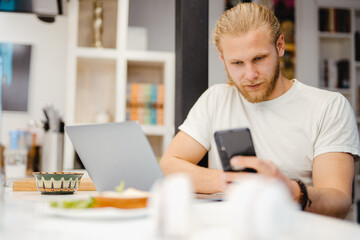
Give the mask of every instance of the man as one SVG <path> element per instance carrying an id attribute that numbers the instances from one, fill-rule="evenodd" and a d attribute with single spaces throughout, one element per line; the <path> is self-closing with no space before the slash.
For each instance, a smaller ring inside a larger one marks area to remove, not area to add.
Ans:
<path id="1" fill-rule="evenodd" d="M 348 213 L 352 199 L 352 183 L 354 175 L 354 157 L 358 157 L 360 149 L 357 127 L 353 112 L 348 102 L 341 94 L 326 91 L 307 86 L 296 80 L 289 80 L 281 74 L 279 60 L 284 54 L 285 41 L 278 21 L 271 10 L 254 3 L 240 4 L 224 13 L 217 23 L 214 33 L 214 41 L 231 83 L 214 85 L 201 96 L 193 107 L 184 123 L 179 127 L 180 131 L 175 137 L 162 158 L 160 163 L 164 173 L 185 172 L 191 176 L 197 192 L 212 193 L 225 191 L 227 184 L 244 173 L 221 172 L 221 165 L 213 137 L 214 131 L 232 128 L 247 127 L 251 130 L 257 157 L 234 157 L 231 161 L 231 165 L 253 168 L 260 174 L 279 179 L 285 183 L 295 200 L 307 211 L 343 218 Z M 209 150 L 209 170 L 196 165 Z"/>

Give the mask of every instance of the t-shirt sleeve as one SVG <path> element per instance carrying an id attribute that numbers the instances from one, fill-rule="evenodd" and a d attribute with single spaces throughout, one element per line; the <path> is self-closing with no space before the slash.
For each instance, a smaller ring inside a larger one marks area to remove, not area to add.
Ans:
<path id="1" fill-rule="evenodd" d="M 333 152 L 342 152 L 351 153 L 355 159 L 359 158 L 360 149 L 359 140 L 359 135 L 356 120 L 352 109 L 349 103 L 345 97 L 340 94 L 336 94 L 328 103 L 323 113 L 320 121 L 318 127 L 318 136 L 315 142 L 314 151 L 314 157 L 324 153 Z"/>
<path id="2" fill-rule="evenodd" d="M 204 92 L 196 102 L 188 114 L 187 117 L 181 126 L 180 125 L 178 129 L 184 132 L 193 138 L 198 142 L 205 148 L 208 150 L 210 149 L 210 138 L 211 132 L 210 115 L 209 110 L 211 105 L 211 101 L 212 89 L 210 88 Z"/>

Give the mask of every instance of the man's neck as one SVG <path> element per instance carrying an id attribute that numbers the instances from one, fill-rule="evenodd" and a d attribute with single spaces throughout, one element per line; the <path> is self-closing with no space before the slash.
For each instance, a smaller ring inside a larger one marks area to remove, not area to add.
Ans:
<path id="1" fill-rule="evenodd" d="M 290 80 L 280 73 L 274 89 L 273 91 L 267 100 L 272 100 L 277 98 L 286 93 L 292 86 L 294 82 L 293 80 Z"/>

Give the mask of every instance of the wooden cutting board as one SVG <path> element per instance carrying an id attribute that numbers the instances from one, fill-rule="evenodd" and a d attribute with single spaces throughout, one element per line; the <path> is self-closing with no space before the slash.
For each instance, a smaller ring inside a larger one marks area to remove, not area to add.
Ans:
<path id="1" fill-rule="evenodd" d="M 13 191 L 38 191 L 37 186 L 36 188 L 35 178 L 24 178 L 26 179 L 21 179 L 13 182 Z M 78 191 L 96 191 L 96 189 L 91 179 L 89 178 L 82 178 L 79 186 Z"/>

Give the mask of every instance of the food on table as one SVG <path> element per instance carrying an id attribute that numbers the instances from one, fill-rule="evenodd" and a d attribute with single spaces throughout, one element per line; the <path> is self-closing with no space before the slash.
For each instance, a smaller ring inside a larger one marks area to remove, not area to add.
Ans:
<path id="1" fill-rule="evenodd" d="M 123 192 L 125 188 L 125 181 L 124 183 L 123 179 L 117 187 L 115 187 L 115 191 L 118 192 Z"/>
<path id="2" fill-rule="evenodd" d="M 119 193 L 117 192 L 105 192 L 101 194 L 98 196 L 94 197 L 95 201 L 95 207 L 112 207 L 128 209 L 137 208 L 142 208 L 146 207 L 148 198 L 150 194 L 147 192 L 141 191 L 133 188 L 129 188 L 123 192 Z"/>
<path id="3" fill-rule="evenodd" d="M 50 202 L 50 206 L 55 208 L 76 209 L 96 208 L 107 207 L 112 207 L 126 209 L 145 208 L 147 204 L 147 201 L 150 195 L 149 192 L 138 190 L 133 188 L 129 188 L 122 192 L 117 192 L 111 191 L 102 193 L 97 196 L 91 197 L 90 199 L 80 200 L 67 200 L 60 202 L 55 202 L 57 201 Z"/>
<path id="4" fill-rule="evenodd" d="M 53 207 L 58 208 L 77 209 L 91 208 L 94 207 L 94 198 L 89 198 L 91 199 L 83 200 L 68 200 L 60 202 L 56 202 L 54 201 L 50 202 L 50 206 Z"/>

